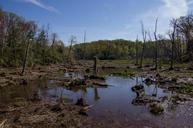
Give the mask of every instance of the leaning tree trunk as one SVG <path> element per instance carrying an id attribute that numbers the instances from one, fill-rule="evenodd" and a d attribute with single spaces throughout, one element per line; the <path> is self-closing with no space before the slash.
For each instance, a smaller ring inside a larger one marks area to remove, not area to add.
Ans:
<path id="1" fill-rule="evenodd" d="M 21 74 L 24 75 L 27 61 L 29 48 L 30 44 L 30 40 L 29 39 L 27 45 L 26 49 L 23 63 L 22 70 Z"/>

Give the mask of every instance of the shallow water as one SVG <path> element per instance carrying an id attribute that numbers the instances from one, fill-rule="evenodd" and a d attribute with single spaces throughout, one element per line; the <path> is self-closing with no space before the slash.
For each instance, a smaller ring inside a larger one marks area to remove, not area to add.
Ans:
<path id="1" fill-rule="evenodd" d="M 131 126 L 131 125 L 135 126 L 164 127 L 193 127 L 193 109 L 191 104 L 190 106 L 184 105 L 179 105 L 173 110 L 165 110 L 164 114 L 158 116 L 152 115 L 149 111 L 148 105 L 135 105 L 131 102 L 136 98 L 136 94 L 130 89 L 137 84 L 143 84 L 145 88 L 145 94 L 149 96 L 156 93 L 156 98 L 158 99 L 165 96 L 170 96 L 171 94 L 170 92 L 166 92 L 162 89 L 154 85 L 148 86 L 143 83 L 143 78 L 138 78 L 134 77 L 134 78 L 123 77 L 107 76 L 105 82 L 107 84 L 112 86 L 105 88 L 88 88 L 84 90 L 68 90 L 62 87 L 58 87 L 52 80 L 43 79 L 35 82 L 31 82 L 29 85 L 25 86 L 14 87 L 0 88 L 0 103 L 7 103 L 11 102 L 15 99 L 24 98 L 28 99 L 36 92 L 41 98 L 51 100 L 61 96 L 70 100 L 67 101 L 74 103 L 76 102 L 78 98 L 82 97 L 86 100 L 88 104 L 93 106 L 89 112 L 88 115 L 93 118 L 97 121 L 102 121 L 113 124 L 113 123 L 118 124 L 123 127 Z M 80 74 L 74 73 L 65 73 L 64 77 L 79 78 L 84 78 Z"/>

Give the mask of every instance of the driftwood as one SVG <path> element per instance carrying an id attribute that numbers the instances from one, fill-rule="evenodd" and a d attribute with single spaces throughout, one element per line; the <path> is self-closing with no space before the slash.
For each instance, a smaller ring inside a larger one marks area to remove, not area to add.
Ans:
<path id="1" fill-rule="evenodd" d="M 102 83 L 97 82 L 93 82 L 93 84 L 99 86 L 103 87 L 107 87 L 110 86 L 110 85 Z"/>
<path id="2" fill-rule="evenodd" d="M 0 123 L 0 128 L 6 128 L 6 124 L 7 120 L 5 120 Z"/>

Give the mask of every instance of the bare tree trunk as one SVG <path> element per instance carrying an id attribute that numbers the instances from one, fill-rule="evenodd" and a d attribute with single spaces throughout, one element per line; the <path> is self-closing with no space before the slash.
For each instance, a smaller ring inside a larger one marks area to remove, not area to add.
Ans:
<path id="1" fill-rule="evenodd" d="M 134 65 L 138 66 L 139 65 L 138 56 L 138 36 L 137 36 L 135 48 L 136 48 L 136 64 Z"/>
<path id="2" fill-rule="evenodd" d="M 143 63 L 144 55 L 145 44 L 143 42 L 142 47 L 142 51 L 140 60 L 140 64 L 139 68 L 142 68 L 143 67 Z"/>
<path id="3" fill-rule="evenodd" d="M 72 58 L 71 54 L 73 43 L 75 43 L 76 39 L 76 37 L 75 36 L 71 36 L 70 42 L 70 46 L 67 57 L 67 61 L 70 62 L 71 66 L 72 64 Z"/>
<path id="4" fill-rule="evenodd" d="M 155 24 L 155 30 L 154 34 L 155 40 L 155 48 L 156 46 L 155 51 L 155 70 L 158 71 L 158 45 L 157 32 L 157 27 L 158 19 L 157 17 Z"/>
<path id="5" fill-rule="evenodd" d="M 68 54 L 67 59 L 67 61 L 71 63 L 71 56 L 70 56 L 72 48 L 73 40 L 71 38 L 71 42 Z"/>
<path id="6" fill-rule="evenodd" d="M 152 42 L 153 42 L 151 36 L 150 31 L 148 31 L 149 41 Z M 155 56 L 153 56 L 152 59 L 152 63 L 154 66 L 155 60 Z M 154 48 L 153 51 L 154 53 Z"/>
<path id="7" fill-rule="evenodd" d="M 86 40 L 86 31 L 84 31 L 84 46 L 83 44 L 84 48 L 83 55 L 83 59 L 85 59 L 86 51 L 86 44 L 85 46 Z"/>
<path id="8" fill-rule="evenodd" d="M 174 68 L 174 49 L 175 45 L 174 47 L 175 43 L 175 38 L 176 30 L 176 26 L 177 20 L 173 20 L 173 31 L 171 35 L 170 36 L 170 37 L 172 41 L 172 52 L 171 57 L 170 70 L 173 70 Z"/>
<path id="9" fill-rule="evenodd" d="M 139 69 L 140 68 L 144 67 L 143 66 L 144 50 L 145 49 L 146 37 L 147 33 L 144 29 L 143 21 L 142 23 L 141 21 L 142 33 L 143 38 L 143 42 L 142 46 L 143 44 L 142 49 L 141 56 Z"/>
<path id="10" fill-rule="evenodd" d="M 31 40 L 28 40 L 27 46 L 26 49 L 23 63 L 22 70 L 21 74 L 24 75 L 27 61 L 29 48 Z"/>

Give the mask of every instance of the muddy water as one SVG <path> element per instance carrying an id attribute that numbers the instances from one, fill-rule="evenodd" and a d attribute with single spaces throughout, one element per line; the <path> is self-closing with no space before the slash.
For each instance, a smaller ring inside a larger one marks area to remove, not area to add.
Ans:
<path id="1" fill-rule="evenodd" d="M 148 105 L 134 105 L 133 101 L 136 97 L 136 93 L 132 92 L 131 87 L 137 84 L 143 84 L 145 88 L 145 94 L 149 96 L 156 93 L 156 100 L 166 96 L 172 96 L 171 92 L 167 92 L 160 88 L 154 85 L 148 86 L 142 82 L 144 78 L 131 78 L 123 77 L 107 76 L 105 82 L 107 84 L 111 86 L 104 88 L 88 88 L 84 90 L 80 90 L 76 89 L 72 90 L 68 90 L 62 87 L 58 87 L 54 82 L 55 81 L 45 79 L 39 80 L 35 82 L 31 82 L 29 85 L 16 87 L 9 87 L 0 89 L 0 103 L 6 103 L 11 102 L 16 99 L 24 98 L 28 99 L 35 94 L 37 94 L 42 98 L 50 100 L 53 100 L 61 96 L 69 100 L 69 102 L 74 103 L 76 102 L 78 98 L 82 97 L 86 99 L 87 103 L 92 106 L 91 110 L 89 111 L 88 116 L 92 118 L 97 122 L 102 121 L 100 122 L 105 122 L 107 126 L 110 125 L 115 125 L 118 127 L 129 127 L 127 126 L 139 127 L 143 126 L 150 127 L 193 127 L 193 105 L 191 102 L 187 104 L 175 105 L 171 107 L 167 107 L 162 115 L 156 116 L 150 113 Z M 80 74 L 76 73 L 66 73 L 63 77 L 80 78 L 84 78 Z"/>

